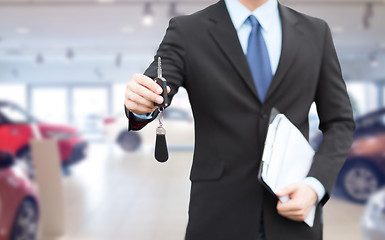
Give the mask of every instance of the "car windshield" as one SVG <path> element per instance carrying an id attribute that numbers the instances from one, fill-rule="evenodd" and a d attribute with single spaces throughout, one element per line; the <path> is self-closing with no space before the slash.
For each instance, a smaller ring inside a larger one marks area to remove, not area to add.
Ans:
<path id="1" fill-rule="evenodd" d="M 359 135 L 375 135 L 380 134 L 385 132 L 385 114 L 374 114 L 376 115 L 369 116 L 364 118 L 357 122 L 357 127 L 355 132 L 356 136 Z"/>
<path id="2" fill-rule="evenodd" d="M 37 122 L 37 120 L 29 114 L 26 111 L 15 105 L 9 104 L 2 104 L 4 105 L 0 105 L 0 115 L 4 118 L 13 123 L 22 123 L 33 122 Z"/>
<path id="3" fill-rule="evenodd" d="M 373 116 L 363 119 L 359 125 L 359 127 L 379 126 L 384 126 L 385 124 L 385 115 L 376 115 L 374 116 Z"/>

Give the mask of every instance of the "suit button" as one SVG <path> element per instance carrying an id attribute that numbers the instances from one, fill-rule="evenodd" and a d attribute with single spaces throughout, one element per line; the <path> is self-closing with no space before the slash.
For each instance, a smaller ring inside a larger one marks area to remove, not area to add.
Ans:
<path id="1" fill-rule="evenodd" d="M 265 112 L 262 112 L 260 115 L 261 119 L 266 119 L 268 116 L 269 115 Z"/>

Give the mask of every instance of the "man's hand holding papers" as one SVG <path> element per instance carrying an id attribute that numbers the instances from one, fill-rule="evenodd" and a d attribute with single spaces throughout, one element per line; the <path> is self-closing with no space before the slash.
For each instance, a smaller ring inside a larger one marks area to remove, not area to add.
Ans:
<path id="1" fill-rule="evenodd" d="M 301 183 L 295 183 L 288 186 L 276 192 L 277 197 L 282 197 L 289 196 L 290 200 L 286 202 L 278 201 L 277 208 L 279 214 L 285 217 L 295 221 L 300 221 L 300 222 L 304 221 L 312 209 L 318 198 L 316 193 L 310 186 L 305 183 L 299 182 Z"/>

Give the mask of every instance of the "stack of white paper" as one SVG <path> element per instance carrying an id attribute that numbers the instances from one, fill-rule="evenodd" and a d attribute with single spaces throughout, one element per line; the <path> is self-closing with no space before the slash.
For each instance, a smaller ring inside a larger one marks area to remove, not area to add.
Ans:
<path id="1" fill-rule="evenodd" d="M 278 114 L 269 126 L 262 159 L 262 168 L 260 178 L 274 193 L 281 189 L 286 187 L 291 184 L 303 181 L 306 177 L 312 164 L 314 155 L 314 151 L 306 139 L 298 129 L 282 114 Z M 315 214 L 315 205 L 305 220 L 305 222 L 311 227 L 313 226 Z M 284 202 L 289 200 L 289 196 L 279 199 Z"/>

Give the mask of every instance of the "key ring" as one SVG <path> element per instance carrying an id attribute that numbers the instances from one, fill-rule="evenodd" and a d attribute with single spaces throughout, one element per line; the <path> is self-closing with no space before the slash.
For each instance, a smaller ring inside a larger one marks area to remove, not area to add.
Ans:
<path id="1" fill-rule="evenodd" d="M 164 112 L 164 108 L 162 107 L 160 107 L 158 108 L 159 114 L 161 114 L 159 118 L 159 126 L 162 127 L 163 126 Z"/>

